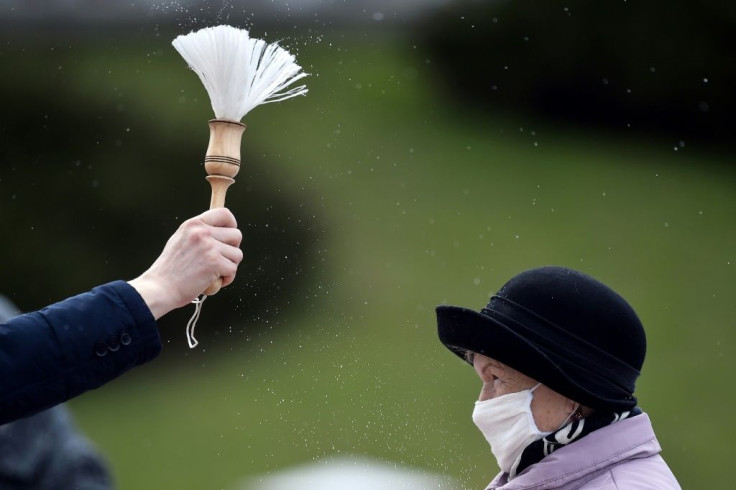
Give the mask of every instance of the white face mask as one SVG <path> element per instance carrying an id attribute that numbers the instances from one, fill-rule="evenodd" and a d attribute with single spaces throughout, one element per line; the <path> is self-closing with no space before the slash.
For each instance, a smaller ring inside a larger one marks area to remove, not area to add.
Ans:
<path id="1" fill-rule="evenodd" d="M 531 409 L 532 393 L 541 383 L 537 383 L 533 388 L 483 401 L 476 401 L 473 413 L 473 420 L 488 442 L 501 470 L 513 477 L 524 449 L 529 444 L 552 432 L 543 432 L 538 429 L 534 420 Z"/>

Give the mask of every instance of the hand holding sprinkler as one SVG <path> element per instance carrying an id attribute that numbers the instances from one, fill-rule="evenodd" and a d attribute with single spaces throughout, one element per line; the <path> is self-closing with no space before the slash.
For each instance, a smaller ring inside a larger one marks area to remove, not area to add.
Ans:
<path id="1" fill-rule="evenodd" d="M 240 121 L 249 111 L 261 104 L 276 102 L 307 93 L 306 85 L 290 86 L 307 75 L 295 61 L 295 57 L 276 43 L 267 44 L 264 40 L 251 38 L 247 30 L 221 24 L 179 36 L 171 43 L 202 81 L 210 98 L 216 118 L 209 121 L 210 137 L 205 156 L 205 168 L 212 190 L 210 208 L 224 207 L 226 192 L 240 169 L 240 155 L 241 139 L 246 126 Z M 201 299 L 195 300 L 197 307 L 194 315 L 187 326 L 187 338 L 190 348 L 198 344 L 192 333 L 206 296 L 217 294 L 221 286 L 222 279 L 218 279 L 204 291 Z"/>

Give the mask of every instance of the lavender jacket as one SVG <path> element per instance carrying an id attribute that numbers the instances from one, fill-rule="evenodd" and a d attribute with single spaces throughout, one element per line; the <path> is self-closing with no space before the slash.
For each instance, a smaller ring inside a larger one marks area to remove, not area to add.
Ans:
<path id="1" fill-rule="evenodd" d="M 660 455 L 661 447 L 656 438 L 648 416 L 644 413 L 600 429 L 550 454 L 509 481 L 505 473 L 499 474 L 485 490 L 499 489 L 514 490 L 530 489 L 639 490 L 644 489 L 661 490 L 680 489 L 678 482 Z"/>

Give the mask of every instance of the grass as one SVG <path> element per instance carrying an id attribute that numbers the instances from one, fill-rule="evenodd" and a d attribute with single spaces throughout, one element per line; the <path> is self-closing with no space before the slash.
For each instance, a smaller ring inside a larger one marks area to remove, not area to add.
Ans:
<path id="1" fill-rule="evenodd" d="M 246 118 L 245 153 L 267 161 L 287 192 L 299 194 L 328 233 L 304 291 L 303 307 L 247 336 L 235 325 L 217 341 L 228 348 L 208 349 L 206 338 L 197 351 L 166 349 L 163 358 L 71 403 L 80 425 L 110 459 L 121 488 L 233 489 L 240 479 L 336 454 L 359 454 L 448 474 L 467 488 L 482 488 L 496 471 L 489 448 L 469 418 L 479 386 L 472 372 L 437 342 L 432 308 L 443 302 L 479 308 L 512 275 L 530 267 L 552 263 L 574 267 L 600 278 L 631 301 L 646 325 L 650 349 L 638 390 L 641 406 L 651 414 L 667 460 L 684 487 L 724 487 L 731 427 L 729 375 L 734 370 L 736 210 L 732 157 L 689 146 L 674 152 L 671 142 L 608 135 L 569 127 L 468 113 L 451 105 L 435 84 L 432 69 L 401 35 L 357 39 L 341 36 L 300 48 L 299 58 L 311 73 L 308 97 L 258 109 Z M 91 104 L 107 104 L 122 96 L 129 110 L 144 111 L 168 138 L 201 138 L 201 127 L 210 116 L 206 96 L 194 74 L 188 73 L 167 42 L 156 45 L 77 46 L 64 55 L 67 83 Z M 142 171 L 145 161 L 131 165 L 131 172 Z M 218 307 L 214 298 L 204 310 Z"/>

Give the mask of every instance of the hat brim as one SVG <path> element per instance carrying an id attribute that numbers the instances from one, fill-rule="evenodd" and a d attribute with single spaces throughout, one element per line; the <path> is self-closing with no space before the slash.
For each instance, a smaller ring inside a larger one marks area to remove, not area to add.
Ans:
<path id="1" fill-rule="evenodd" d="M 498 320 L 473 310 L 461 307 L 442 305 L 436 308 L 439 339 L 449 350 L 468 362 L 465 352 L 469 351 L 490 357 L 515 369 L 582 405 L 596 409 L 604 409 L 625 410 L 633 408 L 635 401 L 603 398 L 576 382 L 568 376 L 558 361 Z"/>

